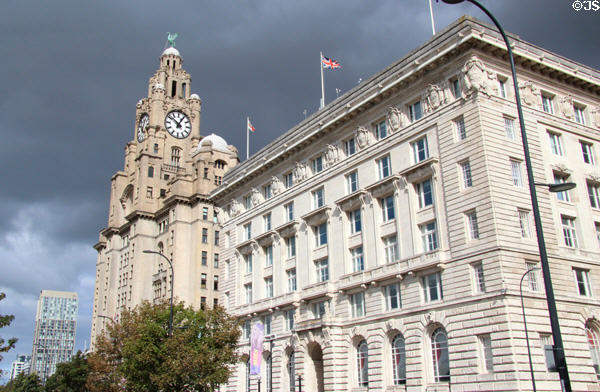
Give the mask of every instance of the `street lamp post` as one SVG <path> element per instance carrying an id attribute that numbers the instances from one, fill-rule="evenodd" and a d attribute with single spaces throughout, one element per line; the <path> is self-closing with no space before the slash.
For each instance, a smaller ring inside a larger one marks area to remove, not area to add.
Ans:
<path id="1" fill-rule="evenodd" d="M 156 251 L 148 250 L 144 250 L 143 253 L 150 254 L 155 254 L 160 256 L 164 258 L 168 262 L 171 272 L 171 280 L 170 287 L 171 291 L 170 304 L 170 311 L 168 331 L 168 336 L 171 337 L 173 328 L 173 297 L 174 293 L 173 291 L 174 273 L 173 266 L 171 260 L 161 253 Z"/>
<path id="2" fill-rule="evenodd" d="M 540 259 L 543 275 L 549 314 L 554 344 L 553 350 L 554 356 L 562 386 L 566 392 L 572 392 L 558 317 L 547 254 L 543 233 L 539 208 L 538 204 L 534 178 L 526 132 L 520 97 L 519 90 L 512 49 L 509 41 L 503 29 L 495 17 L 482 5 L 476 0 L 441 0 L 445 3 L 450 4 L 456 4 L 467 1 L 473 4 L 482 10 L 493 22 L 498 29 L 504 40 L 507 48 L 512 75 L 517 109 L 521 131 L 522 141 L 527 171 L 530 195 L 535 223 Z"/>
<path id="3" fill-rule="evenodd" d="M 524 303 L 522 286 L 524 278 L 529 274 L 540 269 L 536 267 L 527 270 L 522 276 L 520 282 L 520 296 L 522 312 L 524 325 L 525 335 L 527 346 L 529 364 L 533 391 L 536 392 L 536 386 L 533 368 L 532 361 L 528 331 Z"/>

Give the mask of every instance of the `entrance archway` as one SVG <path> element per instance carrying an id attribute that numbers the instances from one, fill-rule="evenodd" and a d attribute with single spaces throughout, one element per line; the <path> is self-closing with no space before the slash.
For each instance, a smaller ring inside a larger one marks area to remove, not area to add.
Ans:
<path id="1" fill-rule="evenodd" d="M 316 342 L 312 342 L 307 346 L 308 358 L 306 370 L 306 381 L 307 391 L 324 392 L 324 380 L 323 353 L 320 345 Z"/>

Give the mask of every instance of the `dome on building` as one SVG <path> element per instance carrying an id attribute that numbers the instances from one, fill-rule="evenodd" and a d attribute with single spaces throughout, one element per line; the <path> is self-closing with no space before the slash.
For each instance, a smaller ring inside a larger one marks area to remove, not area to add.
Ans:
<path id="1" fill-rule="evenodd" d="M 198 94 L 194 93 L 190 95 L 189 99 L 195 99 L 199 100 L 200 98 Z"/>
<path id="2" fill-rule="evenodd" d="M 168 47 L 170 48 L 165 49 L 161 56 L 169 55 L 173 55 L 181 57 L 179 51 L 173 47 Z"/>
<path id="3" fill-rule="evenodd" d="M 203 138 L 198 148 L 199 150 L 206 147 L 211 148 L 214 150 L 230 153 L 231 152 L 228 148 L 227 142 L 221 137 L 213 133 Z"/>

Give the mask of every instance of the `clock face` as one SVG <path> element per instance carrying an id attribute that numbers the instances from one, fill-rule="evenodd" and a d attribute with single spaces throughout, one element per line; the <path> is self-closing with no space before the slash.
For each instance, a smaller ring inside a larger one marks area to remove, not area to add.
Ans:
<path id="1" fill-rule="evenodd" d="M 190 134 L 191 130 L 191 123 L 189 117 L 181 111 L 176 110 L 168 113 L 165 119 L 165 126 L 168 132 L 174 137 L 180 139 L 184 139 Z"/>
<path id="2" fill-rule="evenodd" d="M 148 114 L 143 114 L 140 118 L 138 124 L 137 134 L 137 138 L 138 142 L 142 142 L 143 141 L 145 137 L 145 133 L 149 123 L 149 118 Z"/>

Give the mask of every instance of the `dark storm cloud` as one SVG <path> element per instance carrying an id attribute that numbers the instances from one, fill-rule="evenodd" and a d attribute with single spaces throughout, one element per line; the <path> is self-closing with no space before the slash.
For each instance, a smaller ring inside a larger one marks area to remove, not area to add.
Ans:
<path id="1" fill-rule="evenodd" d="M 305 108 L 309 115 L 317 109 L 320 96 L 318 51 L 341 62 L 343 69 L 325 73 L 328 103 L 336 97 L 336 87 L 344 93 L 432 37 L 427 0 L 317 0 L 131 1 L 112 0 L 90 2 L 59 0 L 50 2 L 5 0 L 0 7 L 0 168 L 0 288 L 9 295 L 1 304 L 0 313 L 14 313 L 18 317 L 12 327 L 0 331 L 3 336 L 16 335 L 21 339 L 16 351 L 30 352 L 36 301 L 41 289 L 76 290 L 80 298 L 79 348 L 89 336 L 94 276 L 95 252 L 92 247 L 107 219 L 110 177 L 123 166 L 123 148 L 133 137 L 135 103 L 146 95 L 148 78 L 154 73 L 166 41 L 166 31 L 178 32 L 177 46 L 184 59 L 184 67 L 193 77 L 192 91 L 200 95 L 203 101 L 201 133 L 217 132 L 237 147 L 245 159 L 245 117 L 250 116 L 257 129 L 250 142 L 253 153 L 303 119 Z M 504 25 L 505 29 L 535 44 L 595 68 L 600 67 L 600 55 L 597 49 L 598 12 L 574 12 L 570 0 L 498 0 L 484 2 Z M 465 12 L 488 21 L 472 4 L 450 5 L 433 2 L 437 30 L 441 30 Z M 11 351 L 0 366 L 5 369 L 14 357 Z"/>

